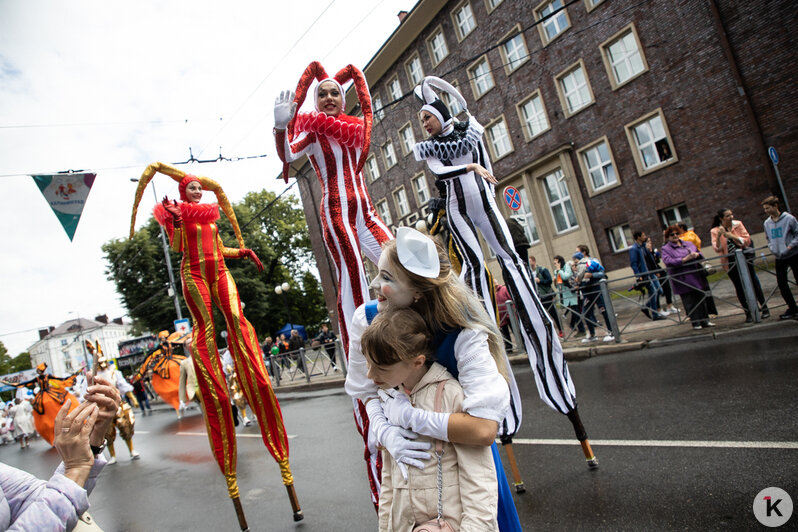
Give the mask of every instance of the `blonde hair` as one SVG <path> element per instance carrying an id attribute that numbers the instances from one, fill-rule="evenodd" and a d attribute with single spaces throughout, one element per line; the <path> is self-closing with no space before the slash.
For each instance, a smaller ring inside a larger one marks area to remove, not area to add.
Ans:
<path id="1" fill-rule="evenodd" d="M 429 365 L 434 359 L 431 344 L 431 334 L 423 318 L 415 311 L 408 308 L 402 309 L 389 309 L 378 314 L 364 332 L 361 338 L 361 350 L 365 357 L 380 366 L 388 366 L 403 361 L 411 360 L 420 355 L 424 355 Z"/>
<path id="2" fill-rule="evenodd" d="M 384 244 L 382 252 L 396 272 L 401 272 L 413 287 L 423 295 L 409 307 L 418 313 L 433 333 L 457 327 L 472 329 L 487 334 L 490 352 L 501 375 L 509 381 L 508 370 L 505 359 L 503 341 L 496 324 L 489 316 L 477 297 L 453 272 L 446 253 L 439 243 L 435 243 L 440 262 L 440 272 L 437 278 L 425 278 L 408 271 L 400 263 L 396 249 L 396 241 L 392 240 Z"/>

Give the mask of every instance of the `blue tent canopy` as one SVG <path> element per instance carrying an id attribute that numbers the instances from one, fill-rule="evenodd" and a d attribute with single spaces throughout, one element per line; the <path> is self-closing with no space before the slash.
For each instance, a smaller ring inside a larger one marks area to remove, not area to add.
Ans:
<path id="1" fill-rule="evenodd" d="M 290 335 L 292 329 L 296 329 L 301 337 L 305 340 L 309 339 L 308 338 L 306 331 L 303 325 L 288 323 L 274 334 L 277 336 L 284 333 L 287 339 L 291 336 Z"/>

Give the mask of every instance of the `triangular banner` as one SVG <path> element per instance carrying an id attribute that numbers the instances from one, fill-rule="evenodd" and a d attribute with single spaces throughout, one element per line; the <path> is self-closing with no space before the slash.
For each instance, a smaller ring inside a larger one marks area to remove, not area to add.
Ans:
<path id="1" fill-rule="evenodd" d="M 73 173 L 45 174 L 31 175 L 63 227 L 71 241 L 72 241 L 88 196 L 97 173 Z"/>

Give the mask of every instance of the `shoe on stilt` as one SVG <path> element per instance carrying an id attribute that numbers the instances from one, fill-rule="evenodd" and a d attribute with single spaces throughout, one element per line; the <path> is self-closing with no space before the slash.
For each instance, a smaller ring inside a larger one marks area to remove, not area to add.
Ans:
<path id="1" fill-rule="evenodd" d="M 107 465 L 113 465 L 117 463 L 116 457 L 114 456 L 113 456 L 108 460 Z"/>
<path id="2" fill-rule="evenodd" d="M 137 451 L 133 450 L 131 454 L 131 460 L 136 460 L 140 459 L 140 455 Z"/>

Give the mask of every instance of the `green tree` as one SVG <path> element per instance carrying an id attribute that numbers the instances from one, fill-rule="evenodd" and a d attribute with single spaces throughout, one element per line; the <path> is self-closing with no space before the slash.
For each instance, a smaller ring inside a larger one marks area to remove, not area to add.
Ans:
<path id="1" fill-rule="evenodd" d="M 30 353 L 26 352 L 21 353 L 17 356 L 12 358 L 8 353 L 7 349 L 0 340 L 0 375 L 4 375 L 21 371 L 28 369 L 31 369 Z"/>
<path id="2" fill-rule="evenodd" d="M 276 198 L 274 193 L 263 190 L 249 193 L 241 202 L 233 206 L 246 246 L 254 250 L 264 264 L 264 273 L 259 273 L 251 260 L 227 259 L 226 263 L 237 284 L 247 319 L 253 324 L 260 338 L 270 335 L 287 321 L 289 313 L 294 321 L 315 326 L 327 317 L 324 300 L 317 280 L 311 271 L 316 268 L 303 211 L 295 197 Z M 132 240 L 113 240 L 102 246 L 108 264 L 107 275 L 114 283 L 137 329 L 154 331 L 171 328 L 175 315 L 172 299 L 167 294 L 168 279 L 157 222 L 151 217 L 145 226 L 136 232 Z M 222 241 L 232 248 L 237 245 L 231 224 L 223 214 L 217 223 Z M 274 292 L 274 286 L 288 281 L 292 288 L 287 301 Z M 170 252 L 175 277 L 179 277 L 181 255 Z M 214 308 L 214 318 L 218 332 L 224 329 L 224 319 L 218 310 Z M 184 317 L 190 316 L 181 294 Z"/>

